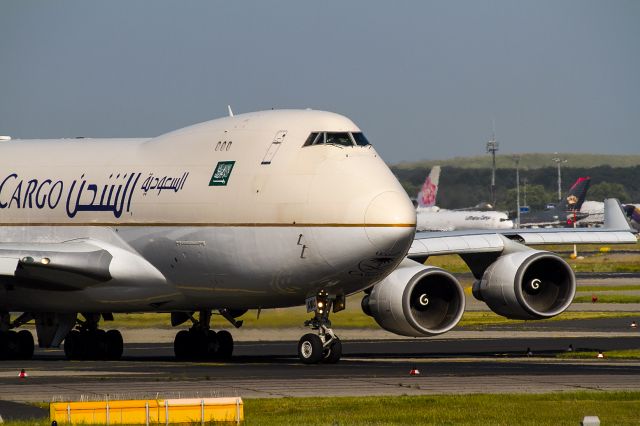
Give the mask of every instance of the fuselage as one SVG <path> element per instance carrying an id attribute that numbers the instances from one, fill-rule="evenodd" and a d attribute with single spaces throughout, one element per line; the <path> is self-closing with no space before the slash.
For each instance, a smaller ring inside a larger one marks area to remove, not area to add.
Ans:
<path id="1" fill-rule="evenodd" d="M 580 209 L 580 213 L 587 216 L 577 222 L 579 225 L 583 225 L 602 224 L 604 220 L 604 202 L 586 200 L 582 205 Z"/>
<path id="2" fill-rule="evenodd" d="M 419 208 L 417 210 L 417 231 L 446 231 L 476 229 L 509 229 L 513 228 L 513 222 L 509 220 L 506 214 L 502 212 L 490 211 L 461 211 L 427 208 Z"/>
<path id="3" fill-rule="evenodd" d="M 129 283 L 111 282 L 73 292 L 75 311 L 130 311 L 223 308 L 241 309 L 297 305 L 322 288 L 347 295 L 370 286 L 390 273 L 404 257 L 415 235 L 416 213 L 404 190 L 370 144 L 348 146 L 328 143 L 304 146 L 312 132 L 361 133 L 352 121 L 335 113 L 305 110 L 259 112 L 214 120 L 149 139 L 100 139 L 16 140 L 0 142 L 0 243 L 58 243 L 75 240 L 100 240 L 140 255 L 164 277 L 153 297 L 126 296 Z M 52 291 L 19 288 L 0 295 L 10 310 L 68 310 L 68 297 Z"/>

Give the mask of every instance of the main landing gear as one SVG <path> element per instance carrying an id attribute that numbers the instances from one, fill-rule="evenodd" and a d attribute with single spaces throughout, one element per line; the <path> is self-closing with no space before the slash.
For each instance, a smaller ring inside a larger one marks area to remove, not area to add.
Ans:
<path id="1" fill-rule="evenodd" d="M 306 334 L 298 341 L 298 355 L 301 361 L 306 364 L 329 363 L 336 363 L 340 360 L 342 353 L 342 344 L 331 328 L 331 323 L 329 320 L 329 313 L 333 304 L 334 312 L 344 309 L 344 296 L 330 297 L 326 291 L 322 290 L 314 297 L 307 299 L 307 308 L 308 312 L 314 312 L 314 316 L 312 319 L 305 321 L 305 326 L 310 326 L 313 330 L 317 330 L 317 334 L 311 333 Z"/>
<path id="2" fill-rule="evenodd" d="M 26 360 L 32 358 L 34 351 L 34 339 L 31 333 L 27 330 L 21 330 L 17 332 L 10 329 L 20 325 L 18 321 L 11 323 L 9 313 L 0 313 L 0 360 Z"/>
<path id="3" fill-rule="evenodd" d="M 85 321 L 77 320 L 78 325 L 76 330 L 71 330 L 67 335 L 64 341 L 64 351 L 67 359 L 74 360 L 119 360 L 123 352 L 123 339 L 121 333 L 117 330 L 113 330 L 105 331 L 98 328 L 98 324 L 101 314 L 82 314 L 86 319 Z"/>
<path id="4" fill-rule="evenodd" d="M 216 332 L 210 329 L 211 311 L 205 310 L 199 311 L 199 318 L 195 319 L 192 315 L 187 315 L 194 325 L 188 330 L 182 330 L 177 333 L 174 342 L 174 351 L 175 355 L 178 360 L 227 360 L 231 358 L 233 351 L 234 344 L 232 336 L 228 331 L 224 330 Z M 235 320 L 232 323 L 238 327 L 243 323 Z M 226 317 L 224 310 L 220 313 Z"/>
<path id="5" fill-rule="evenodd" d="M 18 332 L 11 330 L 7 331 L 0 331 L 0 359 L 5 360 L 9 359 L 22 360 L 27 360 L 32 358 L 34 351 L 34 340 L 32 334 L 27 330 L 21 330 Z"/>

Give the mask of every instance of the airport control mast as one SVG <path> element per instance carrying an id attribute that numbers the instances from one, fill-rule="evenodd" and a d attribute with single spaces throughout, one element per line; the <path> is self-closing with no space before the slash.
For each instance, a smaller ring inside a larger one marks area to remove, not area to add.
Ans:
<path id="1" fill-rule="evenodd" d="M 492 167 L 491 190 L 491 200 L 493 208 L 495 209 L 496 203 L 496 187 L 495 182 L 496 162 L 495 157 L 497 152 L 499 148 L 499 144 L 496 140 L 495 135 L 495 131 L 494 129 L 491 140 L 487 142 L 486 147 L 486 152 L 492 154 Z"/>

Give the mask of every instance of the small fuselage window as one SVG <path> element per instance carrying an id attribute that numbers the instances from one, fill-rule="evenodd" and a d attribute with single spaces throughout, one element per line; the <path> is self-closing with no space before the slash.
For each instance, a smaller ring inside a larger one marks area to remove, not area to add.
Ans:
<path id="1" fill-rule="evenodd" d="M 327 144 L 331 145 L 350 146 L 366 146 L 370 144 L 364 135 L 360 132 L 350 133 L 352 132 L 312 132 L 305 142 L 303 146 L 309 146 Z"/>

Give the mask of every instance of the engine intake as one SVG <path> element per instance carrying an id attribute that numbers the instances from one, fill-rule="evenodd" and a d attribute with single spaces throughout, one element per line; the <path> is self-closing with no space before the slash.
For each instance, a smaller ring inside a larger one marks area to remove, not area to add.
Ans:
<path id="1" fill-rule="evenodd" d="M 555 316 L 563 312 L 571 303 L 575 294 L 576 288 L 575 276 L 570 266 L 560 257 L 550 252 L 531 250 L 502 255 L 492 264 L 485 271 L 481 280 L 474 283 L 473 288 L 473 293 L 476 298 L 486 302 L 492 311 L 508 318 L 517 319 L 543 319 Z"/>
<path id="2" fill-rule="evenodd" d="M 362 302 L 363 311 L 374 318 L 383 329 L 405 336 L 421 337 L 442 334 L 453 328 L 459 321 L 464 311 L 465 303 L 465 297 L 462 287 L 453 275 L 439 268 L 423 265 L 406 258 L 391 274 L 373 287 L 371 294 L 365 297 Z"/>

